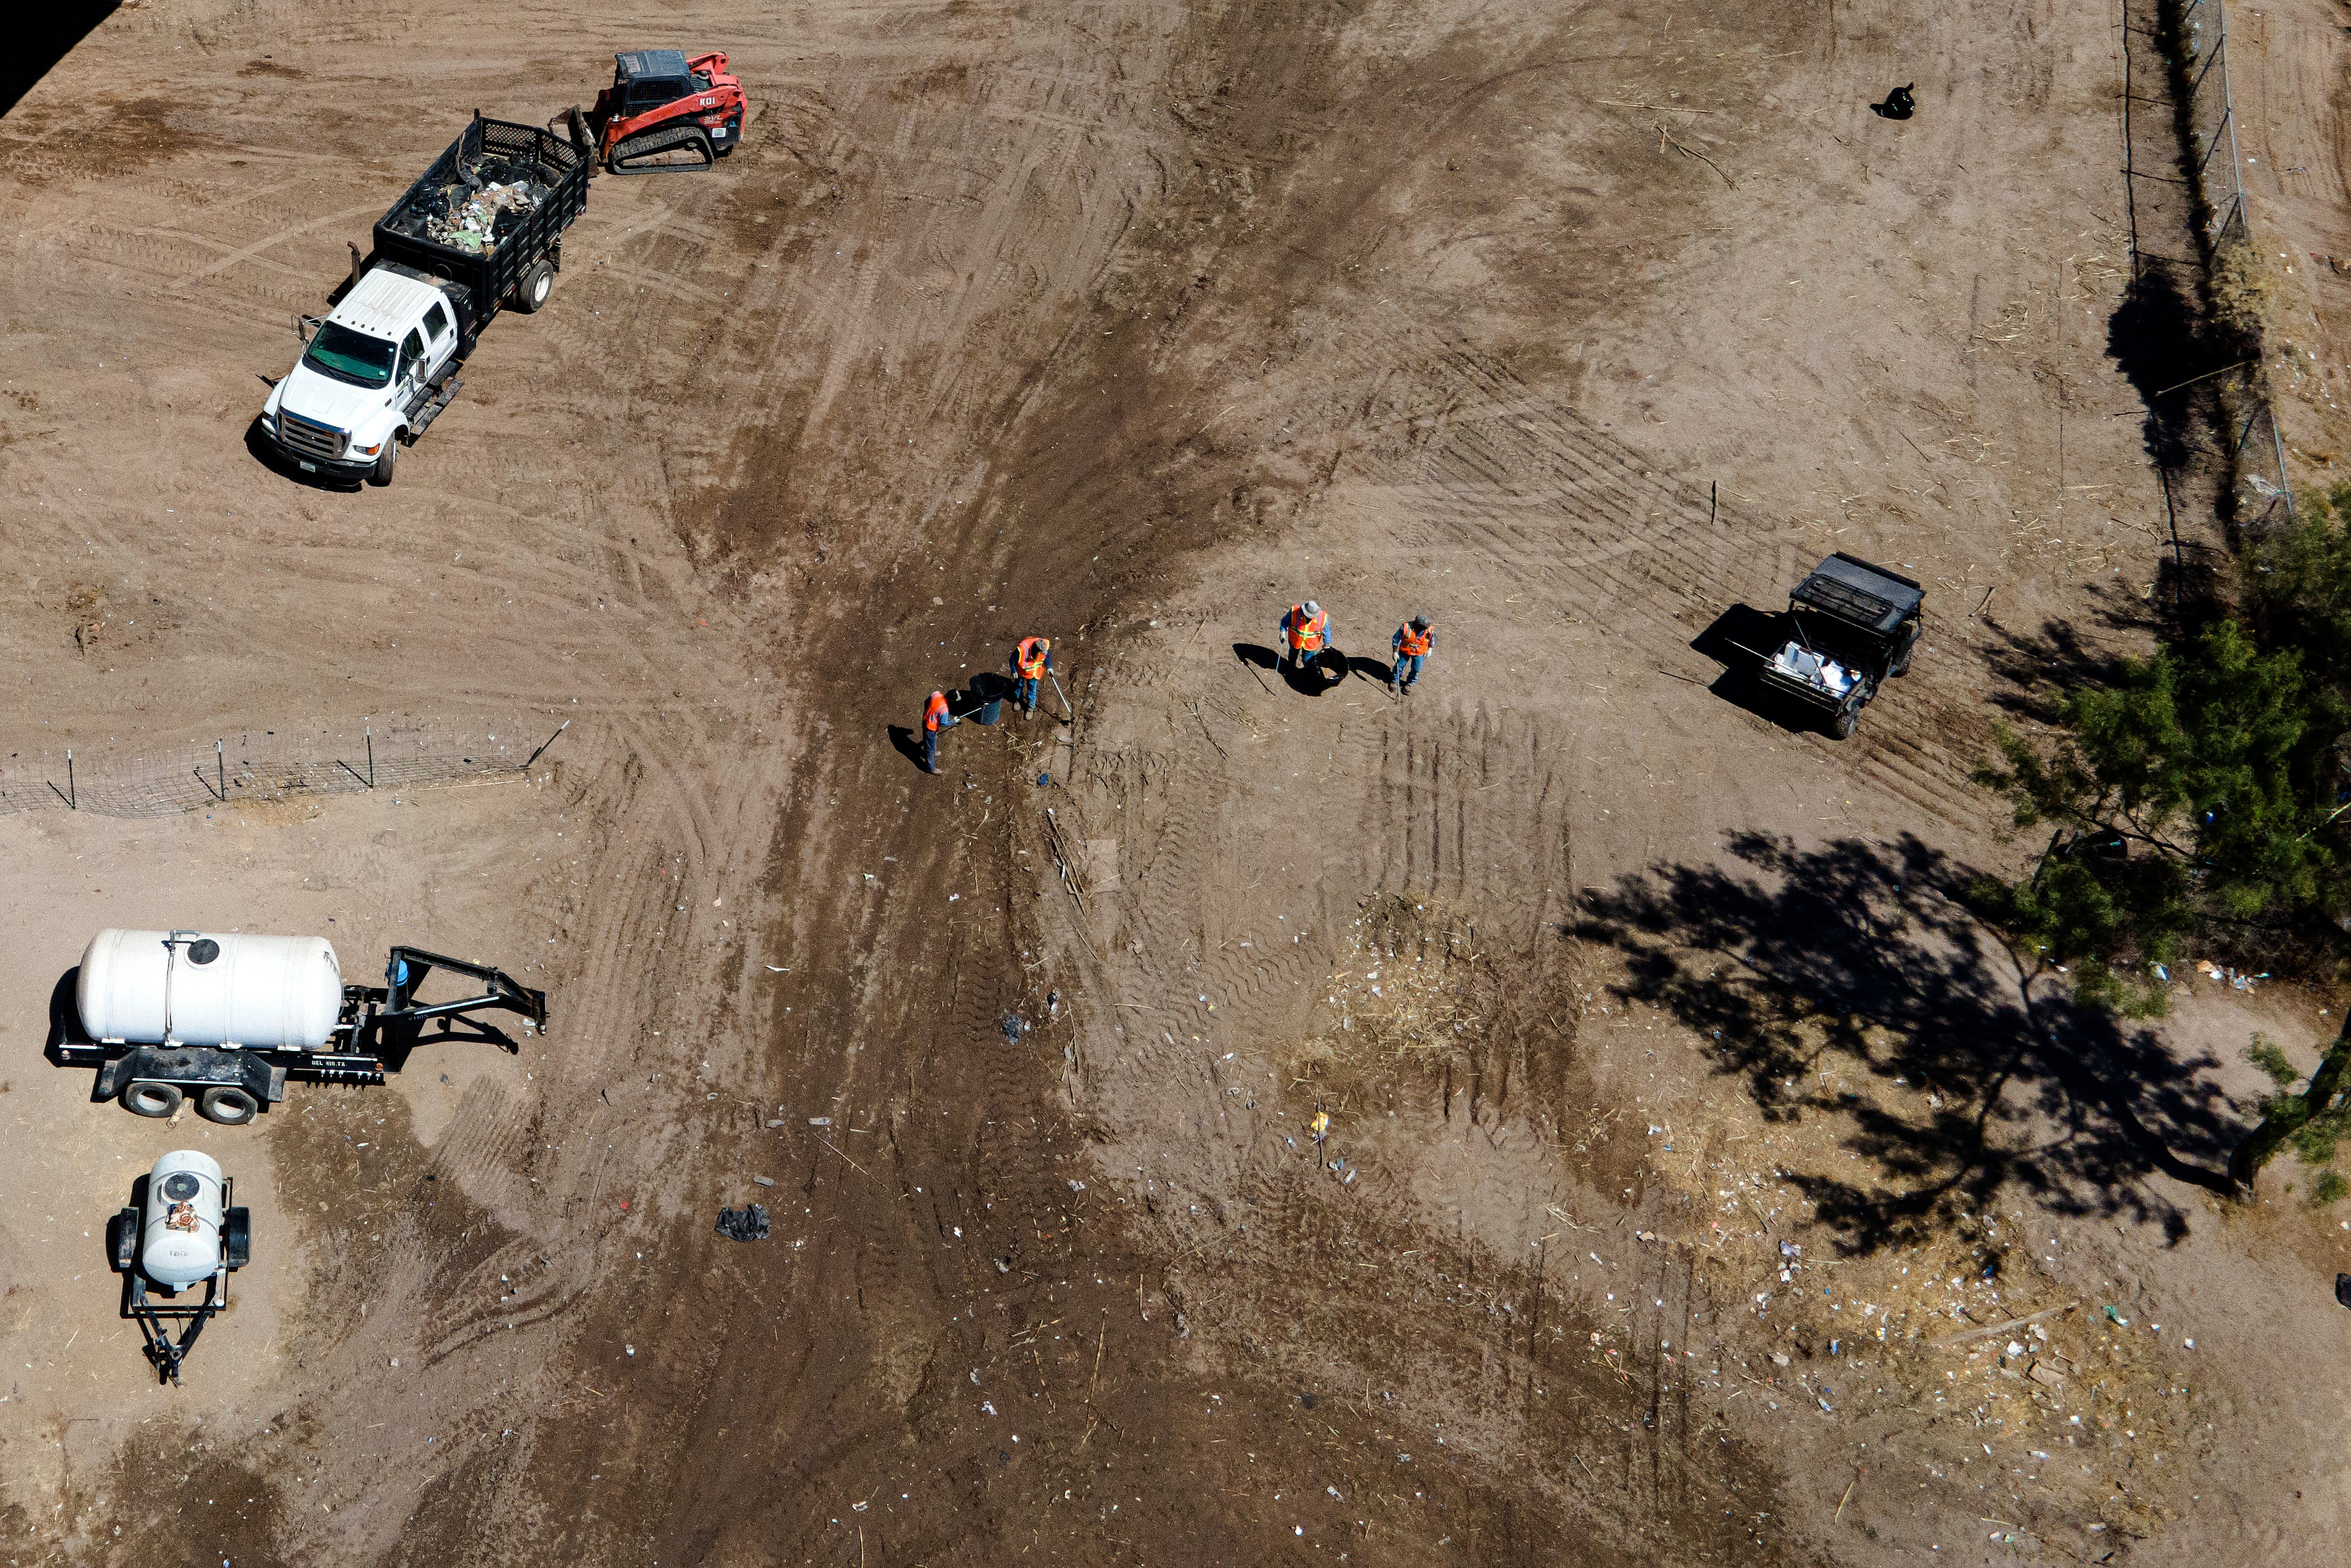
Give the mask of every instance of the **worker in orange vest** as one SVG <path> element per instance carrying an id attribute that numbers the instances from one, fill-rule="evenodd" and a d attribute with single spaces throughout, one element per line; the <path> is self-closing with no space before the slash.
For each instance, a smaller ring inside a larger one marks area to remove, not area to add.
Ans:
<path id="1" fill-rule="evenodd" d="M 1040 636 L 1030 636 L 1021 640 L 1011 657 L 1011 665 L 1015 679 L 1015 700 L 1024 712 L 1033 714 L 1037 706 L 1040 678 L 1052 671 L 1050 639 Z"/>
<path id="2" fill-rule="evenodd" d="M 1399 627 L 1393 639 L 1395 659 L 1391 684 L 1402 693 L 1408 693 L 1420 674 L 1424 661 L 1433 649 L 1433 630 L 1426 617 L 1416 615 L 1407 624 Z"/>
<path id="3" fill-rule="evenodd" d="M 938 774 L 937 749 L 941 731 L 960 722 L 951 714 L 947 700 L 941 691 L 934 690 L 927 701 L 923 717 L 925 731 L 925 768 L 931 774 Z"/>
<path id="4" fill-rule="evenodd" d="M 1301 605 L 1293 605 L 1280 623 L 1289 663 L 1292 669 L 1301 669 L 1312 663 L 1330 644 L 1330 617 L 1314 601 L 1309 600 Z"/>

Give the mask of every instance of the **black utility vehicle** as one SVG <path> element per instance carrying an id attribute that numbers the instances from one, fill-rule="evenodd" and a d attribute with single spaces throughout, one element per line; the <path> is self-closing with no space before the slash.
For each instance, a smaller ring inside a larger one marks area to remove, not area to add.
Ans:
<path id="1" fill-rule="evenodd" d="M 1917 581 L 1839 551 L 1823 559 L 1792 593 L 1789 616 L 1796 635 L 1761 663 L 1761 683 L 1823 712 L 1827 729 L 1840 739 L 1852 735 L 1859 715 L 1886 679 L 1903 674 L 1909 667 L 1921 630 L 1922 589 Z"/>

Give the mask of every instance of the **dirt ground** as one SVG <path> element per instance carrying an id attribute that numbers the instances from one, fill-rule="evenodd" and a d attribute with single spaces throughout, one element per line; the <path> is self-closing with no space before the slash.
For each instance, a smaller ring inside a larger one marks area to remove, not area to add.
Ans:
<path id="1" fill-rule="evenodd" d="M 2023 852 L 1970 776 L 2000 717 L 2030 724 L 2048 684 L 2145 645 L 2176 549 L 2150 398 L 2173 365 L 2132 258 L 2168 210 L 2130 196 L 2130 14 L 2052 5 L 1401 3 L 729 7 L 502 13 L 420 0 L 345 13 L 257 0 L 140 0 L 112 12 L 0 120 L 0 491 L 9 527 L 0 822 L 13 962 L 2 968 L 0 1540 L 13 1563 L 1519 1563 L 2335 1562 L 2351 1508 L 2341 1469 L 2351 1214 L 2312 1210 L 2290 1165 L 2249 1210 L 2216 1199 L 2209 1176 L 2263 1082 L 2241 1054 L 2257 1030 L 2306 1061 L 2336 999 L 2187 972 L 2159 1027 L 2089 1017 L 1968 918 L 1956 896 Z M 365 229 L 473 110 L 531 120 L 591 97 L 614 48 L 726 47 L 754 104 L 745 147 L 707 175 L 596 182 L 549 308 L 486 331 L 461 397 L 381 491 L 305 487 L 247 450 L 253 415 Z M 298 1087 L 250 1130 L 139 1121 L 43 1058 L 57 985 L 106 925 L 325 933 L 358 978 L 397 940 L 500 964 L 553 997 L 547 1035 L 427 1046 L 384 1088 Z M 1834 548 L 1923 581 L 1929 629 L 1917 663 L 1839 744 L 1761 702 L 1713 654 Z M 154 1385 L 93 1237 L 157 1154 L 185 1145 L 222 1157 L 255 1213 L 256 1256 L 175 1389 Z M 1048 714 L 956 728 L 931 779 L 910 730 L 934 686 L 967 691 L 1029 632 L 1057 640 Z M 1276 618 L 1308 594 L 1330 608 L 1351 673 L 1328 690 L 1270 668 Z M 1428 676 L 1401 699 L 1376 678 L 1396 622 L 1436 622 Z M 333 772 L 371 730 L 415 764 L 392 789 Z M 2334 99 L 2313 88 L 2270 133 L 2335 145 Z M 714 1235 L 718 1207 L 770 1206 L 766 1242 Z M 1915 120 L 1868 108 L 1912 81 Z"/>

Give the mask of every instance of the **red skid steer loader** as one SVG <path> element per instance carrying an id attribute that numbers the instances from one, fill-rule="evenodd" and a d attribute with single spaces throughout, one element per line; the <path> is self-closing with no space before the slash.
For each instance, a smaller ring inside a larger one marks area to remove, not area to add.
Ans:
<path id="1" fill-rule="evenodd" d="M 739 143 L 747 102 L 738 79 L 728 72 L 728 56 L 716 50 L 690 58 L 679 50 L 640 50 L 617 54 L 614 83 L 600 93 L 581 131 L 580 110 L 566 110 L 576 141 L 590 141 L 608 172 L 617 175 L 705 171 Z"/>

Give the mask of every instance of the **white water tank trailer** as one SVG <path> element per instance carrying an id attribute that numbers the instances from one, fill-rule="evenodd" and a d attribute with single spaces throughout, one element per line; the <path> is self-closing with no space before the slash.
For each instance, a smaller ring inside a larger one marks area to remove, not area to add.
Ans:
<path id="1" fill-rule="evenodd" d="M 343 978 L 332 946 L 319 937 L 109 929 L 97 934 L 84 951 L 76 988 L 77 1008 L 85 1031 L 103 1044 L 133 1042 L 239 1048 L 319 1050 L 334 1032 L 343 1000 Z"/>
<path id="2" fill-rule="evenodd" d="M 234 1187 L 217 1162 L 201 1151 L 183 1150 L 162 1155 L 135 1193 L 133 1205 L 120 1210 L 108 1227 L 110 1266 L 124 1277 L 121 1316 L 141 1322 L 148 1356 L 162 1378 L 177 1383 L 180 1364 L 206 1322 L 228 1305 L 228 1276 L 250 1260 L 249 1211 L 234 1204 Z M 181 1302 L 179 1293 L 200 1284 L 205 1287 L 201 1300 Z M 175 1343 L 164 1325 L 174 1321 L 187 1325 Z"/>
<path id="3" fill-rule="evenodd" d="M 96 1099 L 115 1099 L 141 1116 L 170 1117 L 193 1094 L 201 1115 L 224 1124 L 242 1124 L 283 1098 L 287 1079 L 376 1085 L 399 1068 L 432 1020 L 444 1037 L 486 1040 L 518 1053 L 519 1043 L 472 1015 L 506 1009 L 524 1015 L 526 1031 L 545 1030 L 547 997 L 495 968 L 398 946 L 391 949 L 383 986 L 345 985 L 334 948 L 322 937 L 108 928 L 90 940 L 74 978 L 75 1017 L 54 1030 L 49 1051 L 62 1065 L 97 1065 Z M 478 993 L 428 1004 L 416 994 L 435 969 L 476 982 Z M 469 1025 L 465 1036 L 450 1034 L 461 1016 Z"/>

